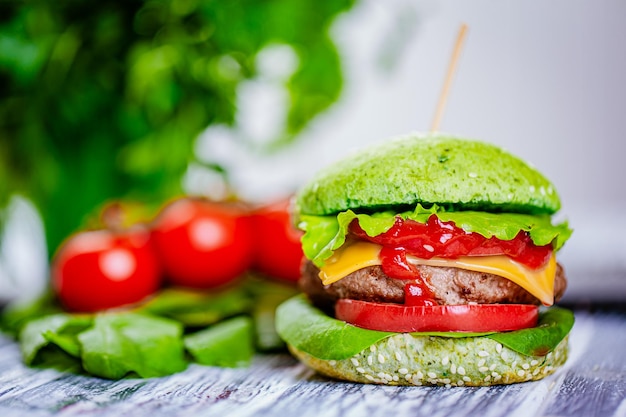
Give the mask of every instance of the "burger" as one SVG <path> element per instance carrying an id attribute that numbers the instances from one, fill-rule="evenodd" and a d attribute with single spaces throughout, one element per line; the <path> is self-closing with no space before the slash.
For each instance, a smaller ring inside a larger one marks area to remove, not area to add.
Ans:
<path id="1" fill-rule="evenodd" d="M 542 379 L 563 365 L 568 355 L 568 336 L 574 321 L 572 312 L 552 305 L 560 299 L 567 285 L 565 272 L 554 256 L 573 233 L 566 222 L 555 224 L 551 218 L 560 208 L 559 196 L 551 182 L 529 164 L 492 144 L 443 135 L 413 135 L 393 139 L 365 148 L 319 172 L 295 197 L 294 220 L 303 232 L 302 245 L 305 256 L 299 285 L 304 293 L 283 303 L 276 312 L 277 330 L 293 354 L 306 365 L 326 376 L 353 382 L 402 385 L 482 386 Z"/>

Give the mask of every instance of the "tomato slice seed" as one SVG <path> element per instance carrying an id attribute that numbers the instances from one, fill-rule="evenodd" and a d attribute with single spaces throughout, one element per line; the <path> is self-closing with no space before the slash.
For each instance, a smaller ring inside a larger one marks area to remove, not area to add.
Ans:
<path id="1" fill-rule="evenodd" d="M 538 307 L 534 305 L 520 304 L 476 304 L 454 305 L 412 306 L 398 304 L 371 302 L 349 299 L 340 299 L 336 304 L 335 308 L 336 318 L 359 327 L 373 330 L 403 333 L 435 331 L 450 332 L 497 332 L 517 330 L 536 326 L 538 318 Z"/>

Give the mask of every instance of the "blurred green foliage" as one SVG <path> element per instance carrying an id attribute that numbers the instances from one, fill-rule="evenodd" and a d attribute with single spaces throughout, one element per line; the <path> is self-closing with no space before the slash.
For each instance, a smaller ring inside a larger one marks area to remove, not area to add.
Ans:
<path id="1" fill-rule="evenodd" d="M 150 202 L 161 201 L 180 192 L 180 180 L 193 154 L 194 140 L 203 129 L 214 123 L 232 124 L 234 120 L 236 88 L 240 82 L 255 76 L 255 55 L 267 45 L 274 43 L 291 45 L 299 59 L 299 65 L 287 84 L 291 100 L 284 137 L 276 138 L 276 143 L 289 143 L 307 122 L 337 99 L 342 85 L 340 59 L 328 33 L 329 25 L 338 14 L 352 6 L 353 0 L 318 1 L 314 0 L 102 0 L 95 2 L 73 0 L 41 1 L 0 2 L 0 208 L 10 194 L 20 193 L 35 201 L 44 219 L 49 247 L 52 252 L 62 239 L 81 225 L 88 213 L 108 199 L 127 198 Z"/>

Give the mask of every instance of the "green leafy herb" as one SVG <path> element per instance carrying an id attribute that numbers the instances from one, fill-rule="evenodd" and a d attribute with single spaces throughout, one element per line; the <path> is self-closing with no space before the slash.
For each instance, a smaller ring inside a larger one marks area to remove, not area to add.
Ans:
<path id="1" fill-rule="evenodd" d="M 256 280 L 251 282 L 250 288 L 254 295 L 255 302 L 252 309 L 252 316 L 256 337 L 256 347 L 261 351 L 273 351 L 280 350 L 285 348 L 285 344 L 276 331 L 275 320 L 276 309 L 284 301 L 294 296 L 298 293 L 297 289 L 293 286 L 267 280 Z"/>
<path id="2" fill-rule="evenodd" d="M 198 363 L 211 366 L 234 367 L 248 366 L 250 363 L 254 354 L 253 323 L 250 318 L 242 316 L 230 319 L 217 324 L 207 329 L 192 334 L 184 338 L 184 343 L 186 348 Z"/>
<path id="3" fill-rule="evenodd" d="M 184 350 L 182 340 L 183 326 L 179 323 L 168 319 L 133 313 L 110 313 L 97 315 L 94 320 L 94 326 L 88 330 L 79 334 L 78 339 L 81 345 L 82 360 L 85 370 L 94 375 L 106 378 L 119 379 L 131 373 L 135 373 L 141 377 L 155 377 L 167 375 L 184 370 L 187 365 L 184 356 Z"/>
<path id="4" fill-rule="evenodd" d="M 457 226 L 468 232 L 475 232 L 487 238 L 494 236 L 502 240 L 511 240 L 521 231 L 526 231 L 536 245 L 541 246 L 553 243 L 556 250 L 560 249 L 565 242 L 571 235 L 572 231 L 566 223 L 552 225 L 549 215 L 534 215 L 511 213 L 492 213 L 473 211 L 446 212 L 443 208 L 434 205 L 427 210 L 418 203 L 415 210 L 399 213 L 388 211 L 371 214 L 355 213 L 350 209 L 335 216 L 321 216 L 301 215 L 299 226 L 305 231 L 302 242 L 305 255 L 317 265 L 322 267 L 324 261 L 330 257 L 345 241 L 351 222 L 356 218 L 363 230 L 371 237 L 385 232 L 393 226 L 396 217 L 413 220 L 420 223 L 426 223 L 429 217 L 434 214 L 444 222 L 453 222 Z"/>
<path id="5" fill-rule="evenodd" d="M 35 320 L 30 321 L 22 330 L 19 335 L 20 346 L 25 363 L 30 365 L 36 362 L 37 356 L 42 349 L 52 343 L 56 345 L 69 354 L 73 356 L 79 356 L 80 352 L 80 347 L 76 337 L 79 332 L 91 325 L 91 318 L 86 316 L 81 316 L 65 314 L 54 314 L 45 316 Z"/>
<path id="6" fill-rule="evenodd" d="M 152 314 L 171 318 L 182 323 L 187 327 L 202 327 L 216 323 L 223 319 L 247 312 L 251 309 L 253 302 L 252 297 L 244 287 L 239 286 L 221 292 L 197 291 L 177 288 L 167 289 L 163 291 L 156 297 L 140 309 L 143 311 Z"/>
<path id="7" fill-rule="evenodd" d="M 287 343 L 317 358 L 327 360 L 339 360 L 349 358 L 381 340 L 397 333 L 376 331 L 359 328 L 328 316 L 310 304 L 304 295 L 299 295 L 288 300 L 277 309 L 277 330 Z M 553 350 L 569 332 L 573 325 L 574 317 L 571 311 L 559 308 L 552 308 L 541 314 L 538 327 L 503 333 L 422 332 L 413 335 L 448 337 L 487 337 L 497 341 L 513 350 L 526 355 L 542 356 Z"/>
<path id="8" fill-rule="evenodd" d="M 1 318 L 4 330 L 18 335 L 25 363 L 29 365 L 79 373 L 86 373 L 106 378 L 116 379 L 131 375 L 143 377 L 162 376 L 186 369 L 185 347 L 196 362 L 208 365 L 233 367 L 249 365 L 255 350 L 274 350 L 284 348 L 284 343 L 274 328 L 275 307 L 298 291 L 293 286 L 250 275 L 229 289 L 221 291 L 197 291 L 175 288 L 166 289 L 151 300 L 132 312 L 104 312 L 94 315 L 59 313 L 60 309 L 53 298 L 47 296 L 30 304 L 4 312 Z"/>

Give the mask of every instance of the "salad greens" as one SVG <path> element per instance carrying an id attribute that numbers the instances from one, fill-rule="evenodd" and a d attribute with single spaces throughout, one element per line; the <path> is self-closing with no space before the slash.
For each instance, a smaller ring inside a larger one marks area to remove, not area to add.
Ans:
<path id="1" fill-rule="evenodd" d="M 146 378 L 166 375 L 184 370 L 187 365 L 184 355 L 182 339 L 183 327 L 180 323 L 168 319 L 134 313 L 108 313 L 95 315 L 93 326 L 77 335 L 80 346 L 81 359 L 85 370 L 91 374 L 105 378 L 118 379 L 130 373 Z"/>
<path id="2" fill-rule="evenodd" d="M 197 362 L 204 365 L 228 367 L 236 367 L 249 366 L 254 352 L 253 345 L 253 322 L 251 318 L 243 316 L 230 319 L 185 337 L 184 342 L 185 346 Z"/>
<path id="3" fill-rule="evenodd" d="M 572 231 L 566 222 L 556 225 L 552 225 L 549 215 L 535 215 L 512 213 L 493 213 L 474 211 L 447 212 L 444 208 L 434 205 L 429 208 L 425 208 L 419 203 L 414 210 L 398 213 L 391 211 L 377 212 L 372 214 L 356 213 L 351 210 L 344 211 L 334 216 L 323 216 L 301 215 L 299 226 L 305 233 L 302 239 L 303 250 L 307 258 L 311 260 L 318 266 L 322 266 L 324 261 L 330 257 L 345 242 L 351 221 L 357 219 L 361 228 L 370 236 L 376 236 L 389 230 L 394 224 L 396 217 L 412 220 L 421 223 L 426 223 L 429 217 L 434 214 L 441 220 L 445 222 L 453 222 L 458 227 L 468 232 L 478 233 L 487 238 L 494 236 L 502 240 L 511 240 L 521 231 L 526 231 L 536 245 L 541 246 L 553 243 L 555 250 L 559 250 L 571 235 Z"/>
<path id="4" fill-rule="evenodd" d="M 226 318 L 249 312 L 254 304 L 253 295 L 249 293 L 249 288 L 239 286 L 218 293 L 210 292 L 200 292 L 188 289 L 178 288 L 168 288 L 162 291 L 159 296 L 153 299 L 140 308 L 144 312 L 173 319 L 188 327 L 203 327 L 217 323 Z"/>
<path id="5" fill-rule="evenodd" d="M 299 295 L 284 302 L 277 310 L 277 332 L 289 344 L 317 358 L 325 360 L 339 360 L 349 358 L 381 340 L 396 334 L 392 332 L 383 332 L 359 328 L 328 316 L 308 302 L 305 296 Z M 543 356 L 553 350 L 569 332 L 573 326 L 574 320 L 573 313 L 565 309 L 554 307 L 540 314 L 538 326 L 534 328 L 501 333 L 422 332 L 412 334 L 424 336 L 455 337 L 488 337 L 517 352 L 527 355 Z"/>
<path id="6" fill-rule="evenodd" d="M 275 332 L 273 314 L 278 305 L 296 293 L 296 288 L 281 283 L 250 277 L 225 290 L 205 292 L 173 288 L 165 289 L 152 299 L 130 310 L 111 311 L 94 314 L 73 314 L 64 312 L 51 296 L 24 307 L 7 309 L 0 318 L 2 329 L 18 339 L 25 364 L 30 366 L 51 367 L 64 371 L 81 372 L 104 378 L 118 379 L 130 376 L 143 378 L 163 376 L 184 370 L 190 361 L 212 366 L 238 367 L 249 365 L 255 352 L 284 348 L 284 343 Z"/>
<path id="7" fill-rule="evenodd" d="M 73 316 L 66 314 L 52 314 L 29 322 L 20 333 L 19 339 L 24 360 L 26 364 L 30 365 L 35 363 L 39 352 L 50 344 L 53 344 L 60 348 L 71 356 L 78 357 L 80 353 L 80 347 L 76 337 L 77 333 L 89 327 L 92 323 L 92 318 L 84 316 Z"/>

